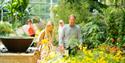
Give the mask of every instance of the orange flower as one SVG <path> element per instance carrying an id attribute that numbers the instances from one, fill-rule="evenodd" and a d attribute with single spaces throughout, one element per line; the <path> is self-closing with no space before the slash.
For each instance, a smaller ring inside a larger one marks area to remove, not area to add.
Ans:
<path id="1" fill-rule="evenodd" d="M 117 52 L 118 48 L 119 47 L 114 46 L 110 48 L 110 52 L 113 53 Z"/>

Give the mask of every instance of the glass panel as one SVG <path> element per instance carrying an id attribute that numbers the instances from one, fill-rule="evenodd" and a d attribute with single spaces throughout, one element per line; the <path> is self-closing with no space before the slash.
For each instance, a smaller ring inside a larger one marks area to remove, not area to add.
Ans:
<path id="1" fill-rule="evenodd" d="M 50 11 L 50 5 L 46 5 L 46 13 L 49 13 Z"/>
<path id="2" fill-rule="evenodd" d="M 39 15 L 40 13 L 40 8 L 39 10 L 40 4 L 32 4 L 30 5 L 31 9 L 31 14 L 35 15 Z"/>
<path id="3" fill-rule="evenodd" d="M 50 9 L 51 3 L 50 5 L 51 0 L 30 0 L 29 8 L 30 6 L 31 8 L 31 12 L 32 16 L 39 16 L 40 18 L 44 17 L 47 18 L 51 17 L 49 16 L 50 14 Z M 57 0 L 52 0 L 54 5 L 56 2 L 57 4 Z"/>
<path id="4" fill-rule="evenodd" d="M 53 3 L 57 3 L 57 0 L 53 0 Z"/>
<path id="5" fill-rule="evenodd" d="M 47 5 L 41 5 L 40 8 L 40 15 L 41 15 L 46 13 L 46 9 L 45 6 Z"/>
<path id="6" fill-rule="evenodd" d="M 50 3 L 50 0 L 47 0 L 47 3 Z"/>

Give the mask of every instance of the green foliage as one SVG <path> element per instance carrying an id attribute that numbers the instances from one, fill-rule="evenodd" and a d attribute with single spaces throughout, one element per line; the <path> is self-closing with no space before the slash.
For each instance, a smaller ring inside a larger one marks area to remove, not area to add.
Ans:
<path id="1" fill-rule="evenodd" d="M 101 3 L 103 3 L 107 5 L 111 5 L 117 7 L 119 7 L 124 6 L 125 2 L 125 0 L 101 0 Z"/>
<path id="2" fill-rule="evenodd" d="M 88 2 L 85 0 L 77 0 L 79 1 L 74 0 L 74 3 L 68 2 L 68 0 L 62 0 L 58 3 L 60 4 L 58 5 L 54 7 L 53 6 L 53 11 L 55 15 L 54 16 L 56 22 L 57 22 L 61 19 L 63 19 L 65 23 L 68 23 L 68 19 L 69 15 L 73 14 L 74 15 L 78 18 L 76 18 L 76 23 L 78 23 L 78 24 L 84 21 L 85 23 L 87 20 L 88 16 L 90 16 L 91 15 L 88 8 L 89 6 Z"/>
<path id="3" fill-rule="evenodd" d="M 114 0 L 116 1 L 112 0 L 112 1 L 110 0 L 109 3 L 114 2 L 112 3 L 116 5 L 110 6 L 108 6 L 108 5 L 104 3 L 103 5 L 102 2 L 99 2 L 91 0 L 61 0 L 57 6 L 53 7 L 53 12 L 55 13 L 54 18 L 55 16 L 55 21 L 57 24 L 59 20 L 62 19 L 63 19 L 65 23 L 68 23 L 68 16 L 72 14 L 74 14 L 76 17 L 76 23 L 79 24 L 80 24 L 81 28 L 82 35 L 84 42 L 84 43 L 89 44 L 90 47 L 97 47 L 98 45 L 104 43 L 102 42 L 107 42 L 105 43 L 114 45 L 121 46 L 124 44 L 125 38 L 124 40 L 125 34 L 125 29 L 124 31 L 125 27 L 125 10 L 123 6 L 120 7 L 119 4 L 123 5 L 121 4 L 123 3 L 118 3 L 122 1 L 123 0 Z M 98 11 L 99 12 L 94 13 L 93 10 L 94 9 Z M 105 0 L 106 2 L 107 4 L 107 1 Z"/>
<path id="4" fill-rule="evenodd" d="M 108 34 L 107 33 L 108 37 L 109 37 L 115 40 L 113 41 L 112 42 L 116 45 L 123 44 L 124 43 L 123 38 L 125 34 L 124 35 L 125 29 L 124 31 L 125 27 L 125 21 L 124 23 L 125 18 L 124 20 L 125 14 L 125 9 L 123 8 L 110 7 L 108 8 L 103 10 L 104 19 L 106 22 L 107 26 L 107 30 Z"/>
<path id="5" fill-rule="evenodd" d="M 6 35 L 13 32 L 12 25 L 10 23 L 1 21 L 0 24 L 0 35 Z"/>
<path id="6" fill-rule="evenodd" d="M 109 7 L 105 9 L 102 9 L 102 13 L 97 14 L 99 15 L 93 16 L 90 18 L 89 17 L 90 22 L 85 24 L 84 27 L 82 23 L 81 23 L 83 39 L 84 39 L 85 43 L 87 43 L 95 47 L 104 42 L 106 42 L 108 44 L 112 45 L 116 45 L 120 47 L 121 46 L 124 44 L 124 38 L 123 38 L 125 34 L 124 33 L 125 29 L 124 31 L 125 24 L 124 22 L 125 18 L 124 20 L 125 14 L 124 16 L 125 12 L 124 14 L 125 9 L 123 8 Z"/>
<path id="7" fill-rule="evenodd" d="M 70 39 L 67 44 L 67 48 L 70 47 L 72 49 L 76 47 L 78 47 L 79 43 L 80 44 L 79 40 L 75 39 Z"/>
<path id="8" fill-rule="evenodd" d="M 90 47 L 96 47 L 100 44 L 104 42 L 105 42 L 107 35 L 106 36 L 107 32 L 106 29 L 107 31 L 107 27 L 104 21 L 102 16 L 100 15 L 102 14 L 97 14 L 99 15 L 95 15 L 88 19 L 91 21 L 89 22 L 83 26 L 82 22 L 81 25 L 81 29 L 84 41 L 84 43 L 89 44 Z"/>
<path id="9" fill-rule="evenodd" d="M 17 20 L 14 22 L 13 22 L 12 26 L 13 30 L 15 30 L 20 27 L 22 26 L 21 21 Z"/>
<path id="10" fill-rule="evenodd" d="M 28 13 L 24 10 L 27 8 L 29 1 L 30 0 L 11 0 L 3 5 L 6 5 L 2 7 L 8 11 L 9 12 L 3 13 L 5 14 L 4 17 L 4 21 L 7 21 L 10 20 L 8 21 L 14 23 L 14 21 L 19 20 L 23 22 L 23 19 L 26 18 L 27 14 Z"/>
<path id="11" fill-rule="evenodd" d="M 124 30 L 122 29 L 123 30 L 119 29 L 122 28 L 124 23 L 123 20 L 124 22 L 124 13 L 122 9 L 120 8 L 116 8 L 110 7 L 112 8 L 108 8 L 102 11 L 105 11 L 103 12 L 105 20 L 108 26 L 108 29 L 110 33 L 114 33 L 117 32 L 115 33 L 121 32 Z"/>
<path id="12" fill-rule="evenodd" d="M 84 39 L 85 43 L 87 43 L 95 47 L 104 42 L 106 42 L 108 44 L 112 45 L 116 45 L 120 47 L 121 46 L 124 44 L 124 38 L 123 38 L 125 34 L 124 33 L 125 29 L 124 31 L 125 27 L 124 29 L 125 25 L 124 21 L 125 19 L 124 20 L 125 15 L 125 11 L 124 13 L 125 9 L 124 8 L 110 7 L 109 8 L 103 9 L 102 8 L 102 13 L 97 14 L 99 15 L 93 16 L 91 16 L 93 17 L 89 19 L 90 21 L 91 22 L 87 23 L 83 26 L 83 24 L 81 23 L 83 39 Z"/>

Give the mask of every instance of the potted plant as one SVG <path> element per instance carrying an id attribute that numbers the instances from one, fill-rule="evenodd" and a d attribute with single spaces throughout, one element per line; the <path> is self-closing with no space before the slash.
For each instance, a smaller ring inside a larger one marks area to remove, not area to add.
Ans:
<path id="1" fill-rule="evenodd" d="M 12 24 L 8 23 L 10 22 L 5 22 L 1 21 L 0 24 L 0 38 L 2 42 L 8 50 L 10 52 L 26 52 L 27 49 L 30 45 L 32 43 L 33 37 L 23 36 L 25 35 L 20 36 L 16 35 L 16 34 L 12 28 Z M 12 36 L 10 36 L 11 34 Z M 14 35 L 12 35 L 12 34 L 13 34 Z"/>

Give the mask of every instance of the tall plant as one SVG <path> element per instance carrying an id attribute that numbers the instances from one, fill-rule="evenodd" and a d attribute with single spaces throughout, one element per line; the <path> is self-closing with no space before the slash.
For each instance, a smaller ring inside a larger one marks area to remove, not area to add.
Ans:
<path id="1" fill-rule="evenodd" d="M 92 47 L 96 47 L 100 44 L 104 43 L 106 40 L 107 36 L 107 32 L 106 29 L 107 31 L 107 26 L 105 22 L 104 23 L 104 18 L 103 17 L 100 13 L 96 15 L 94 15 L 88 19 L 91 21 L 87 23 L 83 26 L 82 22 L 81 24 L 81 28 L 82 34 L 84 36 L 82 36 L 84 40 L 84 43 L 90 45 L 87 47 L 91 48 Z"/>
<path id="2" fill-rule="evenodd" d="M 125 32 L 124 34 L 125 30 L 124 31 L 125 27 L 125 21 L 124 23 L 125 17 L 124 19 L 125 15 L 124 12 L 125 14 L 125 9 L 123 8 L 114 7 L 110 7 L 106 9 L 103 9 L 103 11 L 104 17 L 108 27 L 107 30 L 108 33 L 108 37 L 110 37 L 112 41 L 115 45 L 122 45 L 124 41 L 124 40 Z"/>
<path id="3" fill-rule="evenodd" d="M 21 22 L 23 18 L 26 14 L 26 11 L 25 10 L 27 7 L 29 3 L 29 0 L 12 0 L 8 1 L 7 3 L 5 3 L 3 8 L 7 10 L 8 12 L 7 11 L 5 16 L 4 14 L 4 21 L 8 21 L 8 20 L 13 23 L 16 21 L 21 20 Z"/>
<path id="4" fill-rule="evenodd" d="M 65 23 L 68 23 L 68 19 L 69 15 L 74 14 L 76 17 L 76 23 L 78 23 L 78 24 L 82 22 L 86 22 L 89 15 L 90 16 L 91 15 L 89 11 L 89 6 L 88 1 L 84 0 L 77 0 L 79 1 L 75 0 L 61 0 L 59 3 L 59 5 L 55 6 L 53 9 L 55 20 L 57 22 L 59 21 L 57 20 L 63 19 Z"/>

